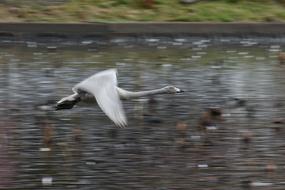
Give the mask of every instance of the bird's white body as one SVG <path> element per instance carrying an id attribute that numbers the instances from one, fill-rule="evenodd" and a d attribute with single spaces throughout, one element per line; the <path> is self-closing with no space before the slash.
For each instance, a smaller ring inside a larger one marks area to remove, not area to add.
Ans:
<path id="1" fill-rule="evenodd" d="M 117 85 L 116 69 L 110 69 L 97 73 L 84 80 L 76 85 L 72 89 L 74 94 L 63 98 L 57 102 L 56 109 L 69 109 L 73 107 L 79 101 L 87 99 L 91 97 L 95 97 L 96 101 L 99 106 L 103 111 L 115 124 L 119 126 L 123 126 L 127 125 L 127 121 L 125 113 L 122 104 L 121 99 L 129 99 L 144 96 L 157 94 L 172 93 L 176 93 L 183 92 L 177 88 L 172 86 L 168 86 L 163 88 L 154 90 L 137 92 L 132 92 L 119 88 Z"/>

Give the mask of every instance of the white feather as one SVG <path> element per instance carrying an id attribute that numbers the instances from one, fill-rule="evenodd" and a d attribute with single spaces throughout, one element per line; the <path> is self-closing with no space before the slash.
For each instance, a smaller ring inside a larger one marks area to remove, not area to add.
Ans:
<path id="1" fill-rule="evenodd" d="M 72 90 L 76 92 L 81 91 L 85 91 L 93 95 L 95 98 L 98 104 L 105 114 L 117 125 L 122 127 L 123 126 L 127 125 L 127 121 L 118 92 L 117 91 L 117 84 L 116 69 L 109 69 L 93 75 L 76 85 Z"/>

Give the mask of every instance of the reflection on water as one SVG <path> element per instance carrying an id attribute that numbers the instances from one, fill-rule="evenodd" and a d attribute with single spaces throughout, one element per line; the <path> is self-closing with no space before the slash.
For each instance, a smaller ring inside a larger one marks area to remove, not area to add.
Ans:
<path id="1" fill-rule="evenodd" d="M 277 61 L 277 53 L 282 50 L 283 44 L 278 44 L 278 40 L 271 43 L 260 43 L 253 39 L 232 43 L 227 39 L 217 41 L 178 38 L 167 42 L 157 38 L 141 39 L 140 45 L 122 38 L 113 40 L 101 46 L 90 41 L 82 41 L 80 48 L 39 45 L 34 42 L 26 43 L 26 47 L 11 45 L 1 47 L 0 56 L 0 106 L 1 113 L 0 132 L 0 189 L 42 189 L 134 189 L 246 189 L 252 187 L 260 189 L 285 189 L 284 159 L 285 153 L 283 128 L 285 80 L 284 69 Z M 71 110 L 56 112 L 49 108 L 54 102 L 71 92 L 71 87 L 84 78 L 94 73 L 112 67 L 118 68 L 118 80 L 121 87 L 131 90 L 146 90 L 172 84 L 184 90 L 184 94 L 174 95 L 159 95 L 149 100 L 145 99 L 124 102 L 130 126 L 117 129 L 98 107 L 82 104 Z M 207 109 L 213 107 L 218 111 L 219 119 L 213 119 Z"/>

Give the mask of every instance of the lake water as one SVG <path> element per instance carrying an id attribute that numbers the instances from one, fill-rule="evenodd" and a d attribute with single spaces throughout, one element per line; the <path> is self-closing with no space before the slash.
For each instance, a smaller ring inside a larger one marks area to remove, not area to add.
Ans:
<path id="1" fill-rule="evenodd" d="M 174 38 L 170 39 L 154 38 L 131 39 L 127 38 L 119 38 L 106 42 L 87 39 L 75 43 L 54 41 L 50 43 L 40 42 L 29 42 L 11 43 L 4 40 L 0 48 L 0 118 L 0 189 L 123 189 L 165 190 L 182 189 L 210 190 L 215 189 L 285 189 L 285 142 L 284 138 L 285 132 L 283 121 L 285 106 L 285 66 L 278 63 L 277 55 L 285 47 L 284 39 L 236 39 Z M 71 110 L 54 111 L 51 106 L 61 98 L 71 93 L 71 89 L 74 85 L 90 75 L 108 68 L 118 68 L 118 86 L 130 90 L 148 90 L 172 84 L 184 90 L 184 94 L 170 95 L 159 95 L 150 99 L 146 98 L 122 102 L 128 118 L 128 126 L 124 128 L 117 128 L 96 105 L 79 104 Z M 217 118 L 203 124 L 207 108 L 216 108 L 223 113 Z"/>

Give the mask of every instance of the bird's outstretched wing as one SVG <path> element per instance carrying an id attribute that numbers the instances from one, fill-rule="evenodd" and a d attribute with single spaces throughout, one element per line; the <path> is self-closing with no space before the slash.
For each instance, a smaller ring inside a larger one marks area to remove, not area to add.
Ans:
<path id="1" fill-rule="evenodd" d="M 117 125 L 121 127 L 127 125 L 127 122 L 124 110 L 123 111 L 122 103 L 119 97 L 119 95 L 116 88 L 117 84 L 116 69 L 110 69 L 95 74 L 76 85 L 73 89 L 73 91 L 78 91 L 82 90 L 94 95 L 95 98 L 98 104 L 105 114 Z"/>

